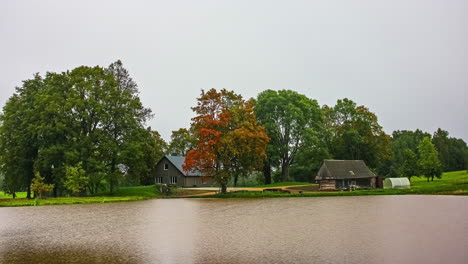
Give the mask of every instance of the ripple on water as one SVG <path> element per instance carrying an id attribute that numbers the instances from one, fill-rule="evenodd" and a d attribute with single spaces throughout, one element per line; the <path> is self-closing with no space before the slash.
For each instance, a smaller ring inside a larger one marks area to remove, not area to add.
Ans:
<path id="1" fill-rule="evenodd" d="M 0 263 L 426 263 L 467 263 L 468 197 L 438 196 L 368 196 L 360 197 L 281 198 L 273 199 L 168 199 L 128 203 L 10 208 L 0 208 Z"/>

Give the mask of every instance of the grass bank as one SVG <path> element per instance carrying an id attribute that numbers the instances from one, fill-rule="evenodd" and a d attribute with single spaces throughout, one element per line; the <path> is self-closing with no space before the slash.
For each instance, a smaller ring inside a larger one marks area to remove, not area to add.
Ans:
<path id="1" fill-rule="evenodd" d="M 317 184 L 310 184 L 305 186 L 288 188 L 292 193 L 271 192 L 249 191 L 226 193 L 228 194 L 219 194 L 202 196 L 198 196 L 195 198 L 253 198 L 276 197 L 314 197 L 337 196 L 353 196 L 376 195 L 460 195 L 468 195 L 468 175 L 467 171 L 458 171 L 456 172 L 447 172 L 443 174 L 441 179 L 434 179 L 434 181 L 427 182 L 426 178 L 420 177 L 413 177 L 411 180 L 411 188 L 409 189 L 396 190 L 390 189 L 374 189 L 368 190 L 346 191 L 323 192 L 317 191 L 310 191 L 318 188 Z M 282 187 L 279 185 L 267 185 L 266 187 Z M 283 186 L 288 186 L 288 184 L 283 184 Z"/>
<path id="2" fill-rule="evenodd" d="M 17 198 L 13 199 L 11 195 L 8 195 L 3 192 L 0 192 L 0 207 L 32 206 L 49 205 L 65 205 L 76 204 L 99 203 L 121 202 L 138 201 L 154 198 L 168 198 L 183 197 L 207 192 L 209 191 L 177 189 L 170 195 L 164 197 L 155 191 L 155 185 L 149 186 L 121 187 L 112 194 L 108 193 L 102 193 L 94 196 L 86 197 L 59 197 L 55 198 L 51 197 L 46 199 L 26 199 L 26 192 L 21 192 L 17 193 Z"/>
<path id="3" fill-rule="evenodd" d="M 313 197 L 336 196 L 388 195 L 406 195 L 410 194 L 433 195 L 468 195 L 468 173 L 463 171 L 444 173 L 441 179 L 436 179 L 432 182 L 427 182 L 425 178 L 419 177 L 413 177 L 411 181 L 411 189 L 401 190 L 388 190 L 380 189 L 349 191 L 325 192 L 316 191 L 318 187 L 317 184 L 309 184 L 301 182 L 289 182 L 255 186 L 255 188 L 272 188 L 286 186 L 298 186 L 296 187 L 290 187 L 291 193 L 271 192 L 249 191 L 233 192 L 225 194 L 201 195 L 211 191 L 199 190 L 177 189 L 171 194 L 167 196 L 163 196 L 155 191 L 154 185 L 150 186 L 122 187 L 112 194 L 104 193 L 95 196 L 87 197 L 64 197 L 41 199 L 36 200 L 32 199 L 26 199 L 26 192 L 21 192 L 17 193 L 18 198 L 14 199 L 10 196 L 0 191 L 0 207 L 25 206 L 75 204 L 139 201 L 154 198 L 175 198 L 196 195 L 194 198 L 252 198 L 275 197 Z"/>

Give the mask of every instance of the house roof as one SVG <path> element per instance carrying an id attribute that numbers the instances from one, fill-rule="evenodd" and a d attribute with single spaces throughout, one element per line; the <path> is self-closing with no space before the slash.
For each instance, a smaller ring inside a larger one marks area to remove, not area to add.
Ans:
<path id="1" fill-rule="evenodd" d="M 187 173 L 184 171 L 182 166 L 183 166 L 185 159 L 185 157 L 183 156 L 177 156 L 165 155 L 165 158 L 167 158 L 183 175 L 188 176 L 202 176 L 201 172 L 199 171 L 192 171 L 188 173 Z"/>
<path id="2" fill-rule="evenodd" d="M 367 178 L 376 177 L 374 173 L 368 168 L 363 160 L 324 160 L 324 161 L 316 177 L 316 180 L 329 179 L 344 179 L 363 178 Z"/>

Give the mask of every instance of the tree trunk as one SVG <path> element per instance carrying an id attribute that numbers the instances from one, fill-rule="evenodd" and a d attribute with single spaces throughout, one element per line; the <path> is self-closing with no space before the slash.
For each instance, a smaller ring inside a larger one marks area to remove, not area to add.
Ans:
<path id="1" fill-rule="evenodd" d="M 282 181 L 285 182 L 289 181 L 289 164 L 288 164 L 285 162 L 286 163 L 282 163 L 281 170 L 282 168 L 281 177 Z"/>
<path id="2" fill-rule="evenodd" d="M 240 175 L 236 174 L 234 176 L 234 187 L 237 187 L 237 184 L 239 176 Z"/>
<path id="3" fill-rule="evenodd" d="M 263 172 L 265 183 L 266 184 L 271 184 L 272 182 L 271 171 L 271 167 L 269 162 L 265 160 L 263 168 Z"/>
<path id="4" fill-rule="evenodd" d="M 29 184 L 27 188 L 27 197 L 25 198 L 30 199 L 31 199 L 31 186 L 30 188 L 31 184 Z"/>
<path id="5" fill-rule="evenodd" d="M 431 181 L 435 180 L 434 179 L 434 176 L 431 176 Z"/>
<path id="6" fill-rule="evenodd" d="M 427 182 L 429 182 L 429 179 L 431 178 L 427 177 Z"/>
<path id="7" fill-rule="evenodd" d="M 110 193 L 113 193 L 114 189 L 115 181 L 114 183 L 115 177 L 115 162 L 116 164 L 115 158 L 113 158 L 111 164 L 110 182 Z"/>
<path id="8" fill-rule="evenodd" d="M 221 184 L 221 193 L 227 193 L 227 185 L 225 184 Z"/>

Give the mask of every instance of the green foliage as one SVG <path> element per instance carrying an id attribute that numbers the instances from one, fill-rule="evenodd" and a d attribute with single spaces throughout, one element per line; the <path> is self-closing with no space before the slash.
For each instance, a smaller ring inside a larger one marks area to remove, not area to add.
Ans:
<path id="1" fill-rule="evenodd" d="M 0 168 L 5 177 L 4 182 L 4 186 L 9 193 L 14 194 L 23 189 L 28 189 L 27 198 L 31 197 L 30 187 L 34 174 L 34 161 L 37 157 L 38 153 L 37 126 L 39 118 L 38 111 L 41 107 L 38 101 L 38 93 L 44 85 L 44 80 L 37 73 L 33 79 L 24 81 L 22 87 L 16 88 L 16 92 L 6 103 L 3 108 L 3 112 L 0 116 Z"/>
<path id="2" fill-rule="evenodd" d="M 322 130 L 322 115 L 317 101 L 310 99 L 305 96 L 294 91 L 288 90 L 275 91 L 271 90 L 266 90 L 258 95 L 255 110 L 259 123 L 265 127 L 268 135 L 271 139 L 267 148 L 268 158 L 267 164 L 281 168 L 281 180 L 286 182 L 289 178 L 289 168 L 293 163 L 298 152 L 307 150 L 313 152 L 325 147 L 320 137 Z M 308 154 L 313 156 L 314 154 Z"/>
<path id="3" fill-rule="evenodd" d="M 465 159 L 468 153 L 468 148 L 466 143 L 464 140 L 450 137 L 448 132 L 439 128 L 433 135 L 432 141 L 436 148 L 439 154 L 439 158 L 441 162 L 443 171 L 454 171 L 466 169 L 468 164 L 467 164 Z"/>
<path id="4" fill-rule="evenodd" d="M 418 150 L 420 155 L 418 163 L 422 175 L 423 175 L 427 178 L 427 182 L 431 178 L 433 182 L 434 177 L 440 178 L 442 173 L 442 168 L 441 163 L 438 156 L 438 153 L 434 145 L 431 141 L 429 137 L 425 137 L 418 146 Z"/>
<path id="5" fill-rule="evenodd" d="M 406 149 L 403 153 L 403 161 L 401 165 L 398 169 L 398 176 L 401 177 L 407 177 L 411 180 L 412 175 L 413 176 L 419 176 L 420 174 L 418 159 L 417 155 L 410 149 Z"/>
<path id="6" fill-rule="evenodd" d="M 324 116 L 326 132 L 325 134 L 327 145 L 332 157 L 336 159 L 355 160 L 364 160 L 367 165 L 371 168 L 378 168 L 391 158 L 391 151 L 390 146 L 391 138 L 383 130 L 379 123 L 376 115 L 363 106 L 358 106 L 351 100 L 346 98 L 342 100 L 338 100 L 334 107 L 323 106 L 322 111 Z"/>
<path id="7" fill-rule="evenodd" d="M 82 169 L 82 165 L 80 161 L 77 166 L 66 166 L 65 168 L 66 172 L 65 174 L 66 176 L 64 186 L 69 190 L 75 195 L 84 192 L 89 182 L 89 177 L 86 176 L 86 172 Z"/>
<path id="8" fill-rule="evenodd" d="M 128 140 L 124 142 L 121 152 L 121 159 L 124 163 L 129 165 L 125 175 L 127 184 L 134 185 L 150 185 L 154 183 L 154 178 L 153 174 L 155 165 L 158 160 L 162 158 L 167 147 L 166 143 L 157 131 L 152 131 L 149 129 L 142 129 L 134 130 L 130 136 L 133 140 Z"/>
<path id="9" fill-rule="evenodd" d="M 13 193 L 30 187 L 35 171 L 39 172 L 47 181 L 55 184 L 54 194 L 59 195 L 66 187 L 66 167 L 80 163 L 89 181 L 87 185 L 89 192 L 93 194 L 99 191 L 104 183 L 109 184 L 109 189 L 113 191 L 127 172 L 129 178 L 134 176 L 136 182 L 140 183 L 140 177 L 148 177 L 157 160 L 156 145 L 150 131 L 144 128 L 144 123 L 151 115 L 150 109 L 144 108 L 138 96 L 137 84 L 129 77 L 128 71 L 124 69 L 121 62 L 117 61 L 107 68 L 82 66 L 63 73 L 48 73 L 43 77 L 35 75 L 33 79 L 24 81 L 22 87 L 17 88 L 15 93 L 7 102 L 0 117 L 0 169 L 5 176 L 4 185 L 9 192 Z M 127 168 L 125 172 L 120 169 Z"/>
<path id="10" fill-rule="evenodd" d="M 41 178 L 40 173 L 36 172 L 35 176 L 32 181 L 31 187 L 31 191 L 35 193 L 35 195 L 42 199 L 42 195 L 48 193 L 52 191 L 54 187 L 54 184 L 48 184 L 44 183 L 44 177 L 42 177 Z"/>
<path id="11" fill-rule="evenodd" d="M 378 170 L 384 173 L 380 174 L 390 177 L 400 177 L 403 173 L 408 176 L 408 172 L 403 172 L 407 171 L 408 167 L 404 168 L 400 168 L 405 164 L 403 163 L 409 163 L 406 161 L 408 154 L 408 150 L 414 153 L 418 158 L 419 156 L 418 146 L 424 137 L 430 137 L 430 134 L 417 129 L 418 130 L 412 131 L 405 130 L 399 131 L 394 131 L 392 134 L 392 140 L 391 144 L 392 156 L 391 160 L 382 165 Z M 415 173 L 413 176 L 419 175 L 419 173 Z"/>
<path id="12" fill-rule="evenodd" d="M 186 156 L 187 152 L 192 149 L 196 146 L 196 137 L 195 139 L 193 128 L 189 130 L 184 128 L 180 128 L 180 129 L 176 131 L 172 131 L 171 140 L 171 141 L 168 147 L 167 154 L 173 155 L 173 154 L 181 156 Z"/>

